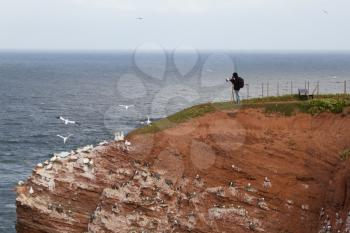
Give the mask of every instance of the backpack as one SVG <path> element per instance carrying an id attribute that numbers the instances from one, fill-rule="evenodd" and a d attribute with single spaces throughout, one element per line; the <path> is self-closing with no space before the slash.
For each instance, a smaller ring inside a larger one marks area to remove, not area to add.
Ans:
<path id="1" fill-rule="evenodd" d="M 244 79 L 240 77 L 238 77 L 239 88 L 243 88 L 244 86 Z"/>

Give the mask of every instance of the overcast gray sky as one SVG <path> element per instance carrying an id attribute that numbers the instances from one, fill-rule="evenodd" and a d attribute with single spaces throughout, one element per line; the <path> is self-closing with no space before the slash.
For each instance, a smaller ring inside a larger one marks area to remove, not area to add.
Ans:
<path id="1" fill-rule="evenodd" d="M 303 49 L 316 50 L 350 50 L 350 0 L 345 0 L 0 0 L 0 49 L 87 49 L 91 50 L 108 49 L 133 49 L 145 43 L 156 43 L 167 49 L 173 49 L 179 46 L 189 46 L 197 49 L 278 50 Z M 142 21 L 135 18 L 144 17 Z"/>

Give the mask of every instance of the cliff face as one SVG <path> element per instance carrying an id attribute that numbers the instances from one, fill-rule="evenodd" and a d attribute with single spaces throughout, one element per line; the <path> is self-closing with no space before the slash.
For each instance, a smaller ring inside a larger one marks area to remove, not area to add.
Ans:
<path id="1" fill-rule="evenodd" d="M 128 140 L 133 144 L 128 149 L 123 142 L 112 142 L 106 145 L 82 149 L 63 158 L 55 158 L 43 165 L 35 168 L 31 177 L 22 185 L 17 187 L 17 229 L 18 233 L 55 232 L 231 232 L 338 232 L 350 232 L 350 218 L 348 214 L 350 207 L 350 162 L 340 160 L 339 153 L 350 146 L 350 117 L 330 114 L 324 114 L 314 117 L 304 114 L 289 117 L 277 116 L 267 116 L 257 110 L 242 110 L 238 112 L 220 112 L 212 113 L 155 134 L 130 136 Z M 331 231 L 325 231 L 328 225 L 332 226 Z"/>

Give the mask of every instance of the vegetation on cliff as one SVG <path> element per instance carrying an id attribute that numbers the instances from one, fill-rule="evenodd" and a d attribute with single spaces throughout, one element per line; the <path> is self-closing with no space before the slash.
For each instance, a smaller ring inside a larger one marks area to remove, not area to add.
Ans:
<path id="1" fill-rule="evenodd" d="M 199 117 L 211 112 L 223 110 L 230 110 L 242 108 L 261 108 L 267 113 L 279 113 L 289 117 L 297 112 L 309 113 L 313 115 L 318 114 L 323 112 L 342 113 L 344 108 L 350 106 L 350 94 L 347 95 L 319 95 L 317 98 L 308 100 L 300 99 L 298 95 L 287 95 L 275 97 L 255 98 L 242 101 L 242 105 L 234 105 L 232 101 L 201 104 L 183 110 L 160 120 L 155 122 L 150 126 L 148 126 L 134 130 L 129 135 L 149 133 L 154 133 L 169 128 L 173 127 L 180 123 L 188 121 L 194 118 Z"/>

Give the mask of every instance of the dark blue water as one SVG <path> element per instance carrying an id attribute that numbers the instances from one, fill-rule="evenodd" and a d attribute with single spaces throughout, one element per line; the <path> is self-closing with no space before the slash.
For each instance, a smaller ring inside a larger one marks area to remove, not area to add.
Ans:
<path id="1" fill-rule="evenodd" d="M 321 92 L 344 92 L 343 82 L 350 79 L 350 54 L 300 54 L 224 53 L 220 52 L 195 54 L 191 53 L 173 54 L 169 51 L 165 54 L 153 53 L 130 53 L 126 52 L 104 53 L 40 53 L 0 52 L 0 228 L 0 232 L 15 232 L 15 194 L 13 190 L 18 180 L 24 180 L 29 176 L 34 165 L 47 159 L 53 152 L 68 151 L 74 148 L 88 144 L 95 144 L 105 139 L 112 139 L 114 131 L 122 130 L 127 132 L 139 126 L 141 121 L 149 115 L 153 118 L 163 117 L 195 103 L 230 99 L 230 86 L 223 80 L 237 70 L 249 86 L 250 91 L 242 90 L 243 98 L 267 95 L 267 83 L 269 83 L 269 95 L 276 95 L 278 85 L 280 94 L 289 94 L 292 79 L 294 93 L 298 87 L 303 87 L 308 79 L 312 89 L 319 80 Z M 81 122 L 80 126 L 66 126 L 55 117 L 59 115 Z M 56 134 L 65 135 L 74 134 L 65 146 Z M 136 106 L 124 111 L 118 104 L 131 104 Z M 262 93 L 262 82 L 266 86 Z"/>

